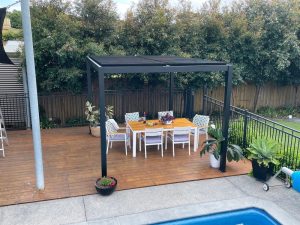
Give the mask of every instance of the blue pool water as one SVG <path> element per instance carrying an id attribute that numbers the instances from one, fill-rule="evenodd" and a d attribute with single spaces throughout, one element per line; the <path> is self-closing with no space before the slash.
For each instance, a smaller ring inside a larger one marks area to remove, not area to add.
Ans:
<path id="1" fill-rule="evenodd" d="M 280 225 L 280 223 L 276 220 L 269 214 L 265 211 L 257 208 L 248 208 L 244 209 L 219 213 L 202 216 L 197 217 L 187 218 L 159 223 L 157 224 L 172 225 L 194 225 L 198 224 L 205 225 Z"/>

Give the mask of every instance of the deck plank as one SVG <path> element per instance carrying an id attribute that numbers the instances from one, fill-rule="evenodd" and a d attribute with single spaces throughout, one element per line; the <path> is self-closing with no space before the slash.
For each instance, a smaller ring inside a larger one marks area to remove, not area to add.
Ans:
<path id="1" fill-rule="evenodd" d="M 42 130 L 43 158 L 44 160 L 45 182 L 45 191 L 39 191 L 35 189 L 34 155 L 33 150 L 31 131 L 12 131 L 8 132 L 10 145 L 5 147 L 6 153 L 6 158 L 0 158 L 0 205 L 6 205 L 45 200 L 78 196 L 96 193 L 93 185 L 95 181 L 101 174 L 100 139 L 88 135 L 88 127 L 78 127 L 74 128 L 60 128 L 48 130 Z M 148 159 L 144 159 L 144 152 L 137 151 L 137 157 L 132 159 L 132 152 L 128 151 L 128 156 L 125 155 L 124 147 L 123 143 L 114 143 L 113 148 L 109 149 L 108 160 L 108 175 L 115 176 L 118 180 L 118 186 L 117 190 L 122 190 L 157 185 L 196 180 L 238 175 L 249 173 L 251 166 L 249 162 L 229 163 L 227 169 L 227 173 L 222 173 L 218 170 L 210 168 L 207 156 L 200 158 L 198 152 L 192 152 L 190 157 L 187 149 L 182 149 L 180 145 L 176 150 L 176 157 L 173 158 L 171 148 L 165 151 L 163 159 L 155 147 L 147 149 Z"/>

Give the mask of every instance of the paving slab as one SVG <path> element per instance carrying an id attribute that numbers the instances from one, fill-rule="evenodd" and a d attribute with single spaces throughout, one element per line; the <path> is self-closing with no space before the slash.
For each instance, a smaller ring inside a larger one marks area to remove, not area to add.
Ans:
<path id="1" fill-rule="evenodd" d="M 118 217 L 120 225 L 133 225 L 155 223 L 164 221 L 177 219 L 198 216 L 221 212 L 238 209 L 244 208 L 255 207 L 260 208 L 265 210 L 274 216 L 277 220 L 283 224 L 292 225 L 297 225 L 300 223 L 296 220 L 292 216 L 272 202 L 251 197 L 243 197 L 238 199 L 210 202 L 206 203 L 194 204 L 159 210 L 123 216 Z"/>
<path id="2" fill-rule="evenodd" d="M 82 222 L 86 221 L 84 208 L 83 201 L 82 197 L 72 198 L 64 199 L 33 203 L 24 204 L 8 206 L 0 208 L 0 212 L 2 216 L 1 221 L 1 225 L 57 225 L 71 223 Z"/>
<path id="3" fill-rule="evenodd" d="M 105 197 L 97 195 L 93 195 L 84 197 L 86 208 L 86 212 L 87 220 L 95 220 L 101 218 L 110 218 L 110 217 L 137 213 L 145 211 L 167 208 L 182 205 L 186 205 L 194 203 L 204 202 L 227 199 L 238 198 L 246 195 L 237 188 L 235 188 L 233 184 L 225 179 L 221 178 L 219 179 L 215 179 L 174 184 L 157 186 L 118 192 L 109 197 Z"/>

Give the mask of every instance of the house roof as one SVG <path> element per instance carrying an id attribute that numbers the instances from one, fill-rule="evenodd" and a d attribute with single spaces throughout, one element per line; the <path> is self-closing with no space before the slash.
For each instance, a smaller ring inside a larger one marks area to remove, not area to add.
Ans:
<path id="1" fill-rule="evenodd" d="M 205 60 L 196 58 L 187 58 L 172 56 L 91 56 L 90 58 L 96 62 L 98 64 L 103 67 L 126 66 L 178 66 L 199 65 L 226 65 L 226 62 L 216 61 Z"/>

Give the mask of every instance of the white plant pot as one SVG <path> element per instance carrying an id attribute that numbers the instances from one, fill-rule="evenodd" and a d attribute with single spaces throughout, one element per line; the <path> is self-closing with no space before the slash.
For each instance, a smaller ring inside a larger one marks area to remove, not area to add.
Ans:
<path id="1" fill-rule="evenodd" d="M 100 126 L 94 127 L 90 126 L 90 128 L 92 136 L 99 137 L 100 137 Z"/>
<path id="2" fill-rule="evenodd" d="M 209 155 L 210 159 L 210 166 L 213 168 L 219 168 L 220 166 L 220 156 L 218 160 L 216 159 L 214 155 L 210 153 Z"/>

